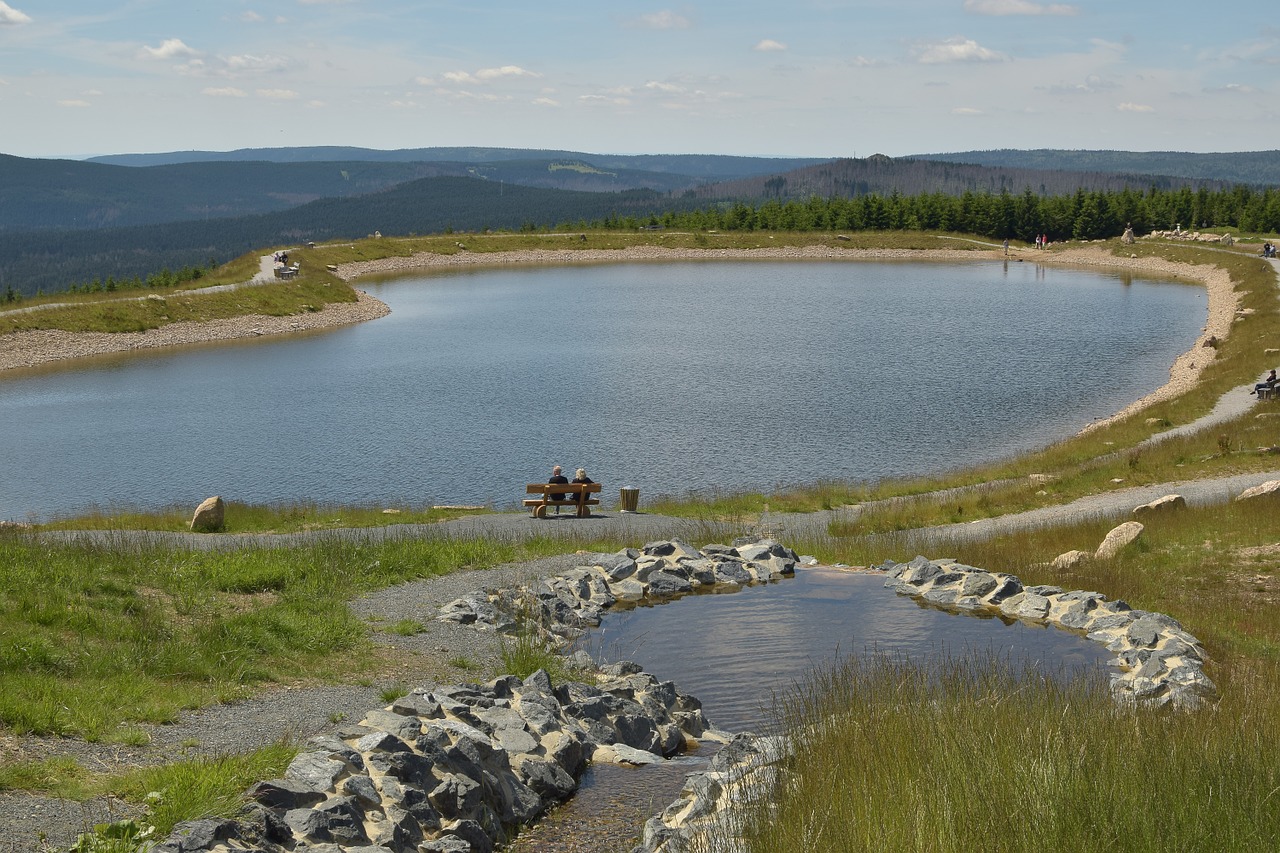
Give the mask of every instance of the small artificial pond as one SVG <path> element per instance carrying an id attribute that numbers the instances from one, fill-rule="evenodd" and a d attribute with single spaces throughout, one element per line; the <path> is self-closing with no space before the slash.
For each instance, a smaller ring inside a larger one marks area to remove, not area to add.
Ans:
<path id="1" fill-rule="evenodd" d="M 984 613 L 960 614 L 923 604 L 884 588 L 884 574 L 822 567 L 797 569 L 794 578 L 723 592 L 689 595 L 662 604 L 611 610 L 584 640 L 586 650 L 599 662 L 633 661 L 655 676 L 675 682 L 681 690 L 700 699 L 709 722 L 721 731 L 772 731 L 774 697 L 803 682 L 808 673 L 850 655 L 873 652 L 913 659 L 946 656 L 976 655 L 1006 662 L 1016 671 L 1030 671 L 1057 679 L 1095 679 L 1102 685 L 1112 672 L 1107 663 L 1113 656 L 1102 646 L 1065 630 Z"/>

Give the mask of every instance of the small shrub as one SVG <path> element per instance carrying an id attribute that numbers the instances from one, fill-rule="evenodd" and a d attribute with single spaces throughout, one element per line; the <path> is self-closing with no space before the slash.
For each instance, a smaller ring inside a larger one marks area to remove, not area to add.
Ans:
<path id="1" fill-rule="evenodd" d="M 398 682 L 381 689 L 379 693 L 380 699 L 386 703 L 390 703 L 408 694 L 409 690 L 407 686 L 400 682 Z"/>
<path id="2" fill-rule="evenodd" d="M 403 636 L 413 636 L 422 633 L 426 630 L 426 626 L 417 620 L 405 618 L 398 621 L 388 628 L 388 632 Z"/>
<path id="3" fill-rule="evenodd" d="M 135 820 L 122 820 L 114 822 L 96 825 L 92 833 L 82 833 L 70 849 L 72 853 L 132 853 L 150 848 L 149 840 L 155 833 L 155 826 L 145 825 Z"/>

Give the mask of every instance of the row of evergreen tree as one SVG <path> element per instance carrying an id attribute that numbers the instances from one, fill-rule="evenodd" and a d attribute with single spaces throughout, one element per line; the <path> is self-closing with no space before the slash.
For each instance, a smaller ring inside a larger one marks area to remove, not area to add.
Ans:
<path id="1" fill-rule="evenodd" d="M 612 217 L 593 223 L 604 227 L 633 228 L 648 225 L 694 230 L 781 231 L 935 230 L 1033 242 L 1037 235 L 1047 235 L 1052 241 L 1104 239 L 1121 235 L 1129 225 L 1140 235 L 1154 230 L 1224 228 L 1242 232 L 1274 233 L 1280 230 L 1280 189 L 1255 189 L 1241 186 L 1218 192 L 1205 189 L 1094 191 L 1080 190 L 1070 195 L 1040 196 L 1028 189 L 1019 195 L 966 192 L 957 196 L 935 193 L 907 196 L 895 192 L 888 195 L 870 194 L 852 198 L 811 198 L 806 201 L 727 202 L 690 211 L 671 210 L 646 218 Z"/>

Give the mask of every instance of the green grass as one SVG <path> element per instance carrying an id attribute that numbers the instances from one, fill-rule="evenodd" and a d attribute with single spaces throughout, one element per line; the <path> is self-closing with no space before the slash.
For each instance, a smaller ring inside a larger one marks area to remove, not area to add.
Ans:
<path id="1" fill-rule="evenodd" d="M 0 723 L 13 732 L 82 737 L 110 741 L 134 724 L 172 722 L 180 711 L 251 694 L 265 685 L 307 674 L 314 678 L 347 678 L 359 669 L 359 652 L 368 649 L 370 627 L 351 613 L 346 602 L 362 592 L 465 567 L 482 567 L 563 550 L 564 543 L 541 540 L 518 544 L 475 538 L 369 543 L 332 537 L 304 546 L 217 552 L 187 551 L 146 544 L 57 545 L 10 534 L 0 536 Z"/>
<path id="2" fill-rule="evenodd" d="M 0 316 L 0 334 L 41 329 L 55 329 L 73 332 L 138 332 L 181 321 L 200 322 L 249 315 L 288 316 L 318 311 L 328 304 L 356 302 L 357 294 L 349 285 L 329 273 L 316 272 L 294 280 L 215 293 L 204 293 L 198 290 L 151 289 L 140 299 L 137 294 L 95 294 L 57 301 L 75 303 L 36 311 Z M 202 279 L 202 284 L 210 284 L 209 279 Z"/>
<path id="3" fill-rule="evenodd" d="M 291 533 L 331 529 L 377 527 L 405 524 L 432 524 L 490 510 L 399 506 L 380 507 L 300 502 L 259 505 L 226 500 L 224 533 Z M 58 518 L 34 528 L 40 530 L 139 530 L 169 532 L 189 531 L 194 505 L 190 507 L 175 506 L 155 511 L 99 510 L 72 517 Z"/>
<path id="4" fill-rule="evenodd" d="M 1116 709 L 1104 689 L 1094 692 L 1013 672 L 995 661 L 920 664 L 883 658 L 856 660 L 818 675 L 780 711 L 788 730 L 803 731 L 800 754 L 754 808 L 748 850 L 865 851 L 1070 851 L 1274 850 L 1280 842 L 1280 811 L 1273 802 L 1280 783 L 1280 707 L 1272 698 L 1280 680 L 1274 666 L 1261 668 L 1238 681 L 1216 711 L 1194 714 L 1162 714 Z"/>
<path id="5" fill-rule="evenodd" d="M 406 618 L 397 621 L 388 628 L 389 632 L 405 637 L 414 636 L 424 632 L 427 628 L 420 621 Z"/>
<path id="6" fill-rule="evenodd" d="M 294 744 L 282 742 L 245 754 L 225 756 L 214 760 L 186 761 L 103 776 L 94 781 L 99 791 L 109 791 L 131 802 L 149 802 L 148 822 L 155 826 L 160 837 L 167 835 L 178 822 L 206 816 L 233 817 L 245 802 L 244 792 L 256 781 L 281 777 L 298 750 Z"/>

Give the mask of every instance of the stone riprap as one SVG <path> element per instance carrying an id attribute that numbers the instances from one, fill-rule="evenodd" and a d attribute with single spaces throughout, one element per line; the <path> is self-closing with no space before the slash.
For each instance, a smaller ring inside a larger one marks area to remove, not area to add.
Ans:
<path id="1" fill-rule="evenodd" d="M 641 765 L 675 754 L 699 738 L 723 742 L 728 736 L 711 730 L 698 701 L 626 662 L 591 671 L 592 683 L 572 682 L 556 686 L 542 670 L 523 680 L 511 675 L 485 684 L 417 690 L 387 707 L 368 712 L 359 724 L 313 739 L 291 764 L 283 779 L 260 782 L 249 791 L 252 802 L 237 819 L 208 819 L 181 823 L 158 849 L 159 853 L 235 850 L 389 853 L 485 853 L 573 792 L 589 760 Z M 527 585 L 469 593 L 442 608 L 439 618 L 490 630 L 536 629 L 549 644 L 562 646 L 599 620 L 604 610 L 621 600 L 666 599 L 704 588 L 765 582 L 795 573 L 796 554 L 773 540 L 694 548 L 679 541 L 656 542 L 611 554 L 582 554 L 582 565 Z"/>
<path id="2" fill-rule="evenodd" d="M 1120 703 L 1193 709 L 1216 697 L 1216 687 L 1202 670 L 1206 655 L 1200 642 L 1169 615 L 1133 609 L 1126 603 L 1095 592 L 1067 591 L 1054 585 L 1024 586 L 1016 576 L 986 571 L 949 560 L 930 560 L 920 555 L 908 563 L 886 563 L 882 568 L 888 574 L 885 587 L 939 606 L 960 611 L 984 611 L 1081 632 L 1117 656 L 1111 662 L 1122 670 L 1112 676 L 1112 693 Z"/>
<path id="3" fill-rule="evenodd" d="M 438 618 L 487 630 L 512 631 L 520 627 L 535 629 L 548 642 L 559 647 L 582 634 L 587 628 L 599 625 L 602 613 L 620 601 L 664 600 L 719 586 L 739 586 L 767 582 L 794 574 L 799 558 L 794 551 L 772 540 L 738 540 L 731 546 L 711 544 L 700 550 L 677 540 L 652 542 L 639 549 L 627 549 L 611 554 L 582 554 L 580 566 L 520 587 L 477 591 L 443 606 Z"/>
<path id="4" fill-rule="evenodd" d="M 740 853 L 747 850 L 741 839 L 746 820 L 758 816 L 760 808 L 769 806 L 777 783 L 778 764 L 788 756 L 792 740 L 784 736 L 761 736 L 745 733 L 736 736 L 713 757 L 707 770 L 689 776 L 678 798 L 663 811 L 645 823 L 641 842 L 631 853 L 681 853 L 692 850 L 722 853 Z"/>
<path id="5" fill-rule="evenodd" d="M 360 723 L 311 740 L 280 779 L 261 782 L 249 789 L 250 803 L 237 819 L 205 819 L 180 824 L 156 850 L 162 853 L 235 850 L 388 853 L 486 853 L 574 791 L 589 760 L 637 764 L 676 754 L 707 730 L 698 701 L 643 672 L 635 664 L 621 663 L 604 667 L 590 683 L 569 682 L 556 686 L 542 670 L 523 680 L 509 675 L 482 685 L 464 685 L 415 691 L 386 707 L 368 712 Z"/>

